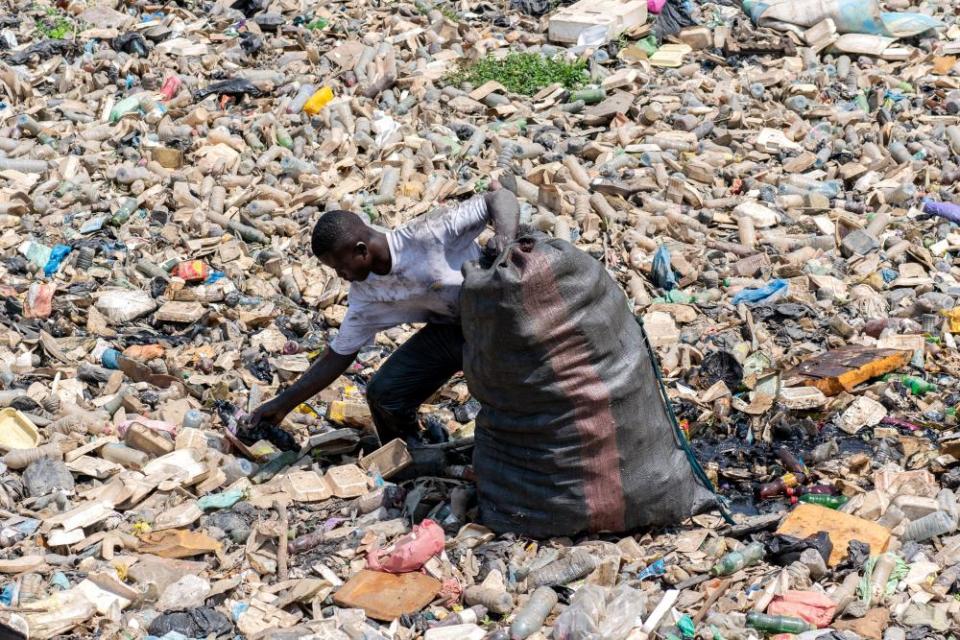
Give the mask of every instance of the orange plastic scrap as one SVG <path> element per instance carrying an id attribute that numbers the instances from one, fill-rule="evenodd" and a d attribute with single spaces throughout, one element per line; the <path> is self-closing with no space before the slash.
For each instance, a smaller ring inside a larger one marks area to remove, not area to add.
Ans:
<path id="1" fill-rule="evenodd" d="M 212 552 L 219 552 L 222 544 L 213 538 L 202 533 L 181 529 L 171 529 L 162 531 L 145 533 L 139 536 L 141 541 L 139 552 L 152 554 L 165 558 L 183 558 L 201 555 Z"/>
<path id="2" fill-rule="evenodd" d="M 911 352 L 892 349 L 877 349 L 866 347 L 852 346 L 845 348 L 826 352 L 808 359 L 784 375 L 784 380 L 796 379 L 798 383 L 816 387 L 828 396 L 834 396 L 843 391 L 850 391 L 863 382 L 896 370 L 910 362 Z"/>

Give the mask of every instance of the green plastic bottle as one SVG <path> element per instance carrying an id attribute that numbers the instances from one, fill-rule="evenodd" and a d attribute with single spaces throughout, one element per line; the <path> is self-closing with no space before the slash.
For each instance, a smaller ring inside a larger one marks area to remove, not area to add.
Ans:
<path id="1" fill-rule="evenodd" d="M 111 110 L 109 118 L 111 123 L 117 123 L 124 115 L 140 110 L 141 96 L 135 95 L 126 98 L 115 104 Z"/>
<path id="2" fill-rule="evenodd" d="M 281 125 L 277 125 L 275 132 L 277 144 L 282 147 L 289 149 L 292 149 L 293 145 L 293 141 L 289 132 Z"/>
<path id="3" fill-rule="evenodd" d="M 809 493 L 799 496 L 799 502 L 811 504 L 815 504 L 832 509 L 836 509 L 844 505 L 848 500 L 847 496 Z"/>
<path id="4" fill-rule="evenodd" d="M 606 96 L 605 91 L 599 87 L 594 87 L 592 88 L 585 88 L 571 93 L 569 101 L 574 102 L 581 99 L 587 105 L 599 104 Z"/>
<path id="5" fill-rule="evenodd" d="M 730 575 L 743 568 L 749 566 L 756 564 L 762 559 L 765 553 L 765 549 L 762 543 L 756 542 L 749 545 L 741 551 L 735 551 L 727 554 L 720 559 L 711 569 L 710 573 L 714 576 L 723 576 Z"/>
<path id="6" fill-rule="evenodd" d="M 894 380 L 898 381 L 911 392 L 912 395 L 924 395 L 924 394 L 937 391 L 938 386 L 917 376 L 903 375 L 891 375 L 885 378 L 887 380 Z"/>
<path id="7" fill-rule="evenodd" d="M 747 613 L 747 625 L 752 628 L 771 633 L 788 633 L 797 634 L 815 629 L 815 627 L 804 620 L 797 617 L 777 615 L 770 615 L 753 612 Z"/>
<path id="8" fill-rule="evenodd" d="M 115 226 L 120 226 L 128 221 L 133 212 L 137 210 L 137 200 L 133 198 L 125 198 L 122 202 L 120 206 L 111 218 L 110 223 Z"/>

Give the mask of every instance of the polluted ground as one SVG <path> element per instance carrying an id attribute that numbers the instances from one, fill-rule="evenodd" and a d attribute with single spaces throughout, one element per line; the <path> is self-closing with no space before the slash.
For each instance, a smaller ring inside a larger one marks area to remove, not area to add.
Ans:
<path id="1" fill-rule="evenodd" d="M 956 638 L 960 627 L 960 433 L 957 429 L 960 315 L 960 12 L 950 0 L 666 0 L 496 1 L 135 0 L 5 0 L 0 15 L 0 638 L 511 639 L 601 640 L 798 638 L 904 640 Z M 311 231 L 324 212 L 351 211 L 381 230 L 504 201 L 519 204 L 519 233 L 499 246 L 490 227 L 479 235 L 485 259 L 464 264 L 459 301 L 463 366 L 419 407 L 417 439 L 381 438 L 367 402 L 372 379 L 421 327 L 404 323 L 381 330 L 337 380 L 276 422 L 249 418 L 327 355 L 349 315 L 352 286 L 311 251 Z"/>

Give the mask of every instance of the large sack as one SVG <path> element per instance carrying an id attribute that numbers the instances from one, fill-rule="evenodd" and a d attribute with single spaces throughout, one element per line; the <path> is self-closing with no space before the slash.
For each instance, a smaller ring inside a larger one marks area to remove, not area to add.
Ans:
<path id="1" fill-rule="evenodd" d="M 518 239 L 486 270 L 476 263 L 465 264 L 461 303 L 465 339 L 464 370 L 471 393 L 483 406 L 477 418 L 474 460 L 482 523 L 497 532 L 513 532 L 539 537 L 606 531 L 621 532 L 644 526 L 672 524 L 717 504 L 712 489 L 697 480 L 690 459 L 680 446 L 662 397 L 658 380 L 642 329 L 633 316 L 623 292 L 599 262 L 566 242 L 534 234 Z"/>

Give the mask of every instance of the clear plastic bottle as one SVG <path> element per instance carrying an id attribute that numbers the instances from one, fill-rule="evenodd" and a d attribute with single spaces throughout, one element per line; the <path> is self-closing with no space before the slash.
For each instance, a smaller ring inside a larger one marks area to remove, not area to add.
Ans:
<path id="1" fill-rule="evenodd" d="M 595 555 L 583 549 L 575 549 L 570 554 L 563 558 L 552 562 L 531 572 L 527 578 L 527 585 L 534 587 L 563 585 L 583 577 L 595 569 L 598 563 Z"/>
<path id="2" fill-rule="evenodd" d="M 474 606 L 466 608 L 458 612 L 452 613 L 442 620 L 432 625 L 432 628 L 446 627 L 463 624 L 476 624 L 487 615 L 487 609 L 482 605 L 474 605 Z"/>
<path id="3" fill-rule="evenodd" d="M 312 84 L 305 84 L 300 87 L 298 91 L 291 100 L 286 109 L 287 113 L 298 113 L 303 110 L 304 106 L 316 89 L 316 86 Z"/>
<path id="4" fill-rule="evenodd" d="M 140 451 L 119 443 L 110 443 L 101 448 L 100 453 L 101 457 L 111 462 L 113 462 L 134 470 L 140 470 L 150 461 L 150 457 L 147 453 Z"/>
<path id="5" fill-rule="evenodd" d="M 905 526 L 903 535 L 903 539 L 909 541 L 922 542 L 934 537 L 951 533 L 957 529 L 957 519 L 947 512 L 941 511 L 936 511 L 911 522 Z"/>
<path id="6" fill-rule="evenodd" d="M 15 470 L 25 469 L 31 463 L 43 457 L 52 457 L 58 459 L 62 457 L 61 449 L 57 443 L 49 443 L 38 447 L 27 449 L 20 449 L 11 451 L 3 456 L 0 460 L 10 469 Z"/>
<path id="7" fill-rule="evenodd" d="M 243 477 L 251 477 L 257 472 L 257 465 L 248 459 L 228 455 L 224 457 L 221 464 L 221 468 L 224 472 L 226 476 L 226 481 L 228 485 Z"/>
<path id="8" fill-rule="evenodd" d="M 467 588 L 464 592 L 464 600 L 469 606 L 478 605 L 483 605 L 491 612 L 502 615 L 510 612 L 513 607 L 513 599 L 511 595 L 505 591 L 499 591 L 495 589 L 475 585 Z"/>
<path id="9" fill-rule="evenodd" d="M 884 600 L 886 595 L 887 583 L 896 565 L 896 555 L 889 553 L 884 553 L 879 558 L 874 565 L 869 582 L 869 601 L 873 604 L 880 604 Z"/>
<path id="10" fill-rule="evenodd" d="M 48 169 L 48 162 L 41 160 L 36 160 L 24 158 L 8 158 L 4 157 L 0 159 L 0 170 L 11 170 L 23 173 L 45 173 Z"/>
<path id="11" fill-rule="evenodd" d="M 187 428 L 198 429 L 204 423 L 204 414 L 198 410 L 192 409 L 185 412 L 185 413 L 182 419 L 182 427 Z"/>
<path id="12" fill-rule="evenodd" d="M 556 592 L 550 587 L 543 586 L 536 589 L 524 607 L 517 613 L 510 627 L 510 634 L 511 640 L 524 640 L 542 628 L 546 619 L 557 603 L 558 599 Z"/>

